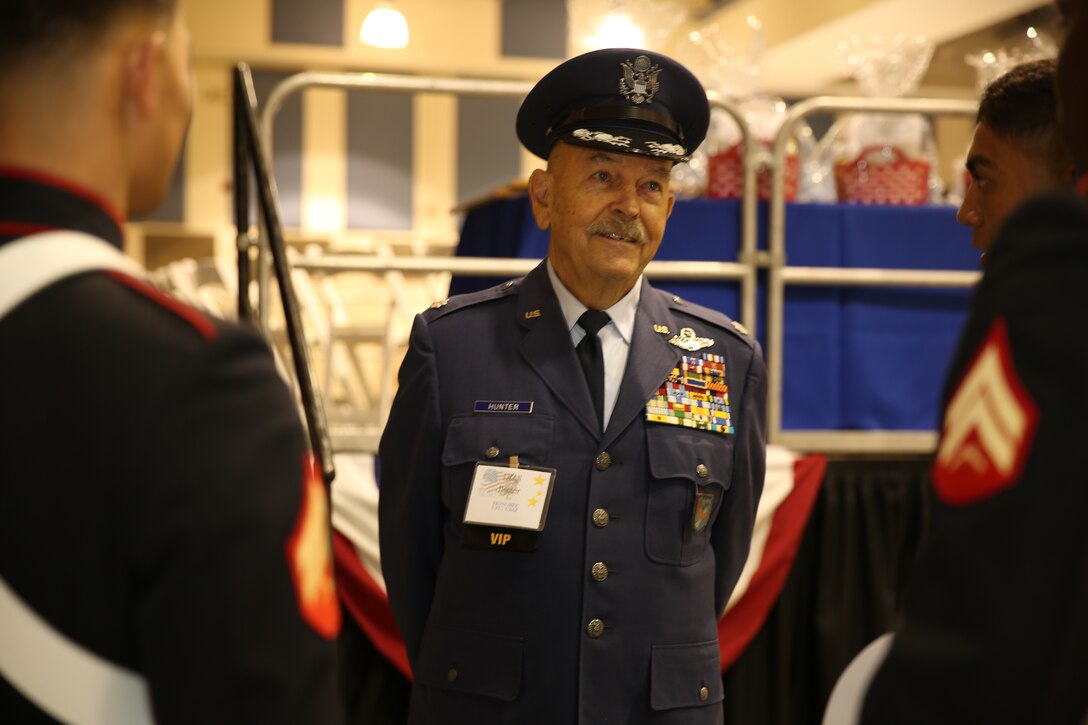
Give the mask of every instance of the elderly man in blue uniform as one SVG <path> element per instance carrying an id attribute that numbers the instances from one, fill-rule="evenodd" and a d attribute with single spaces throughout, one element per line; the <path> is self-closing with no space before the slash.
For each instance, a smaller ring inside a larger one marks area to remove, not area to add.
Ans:
<path id="1" fill-rule="evenodd" d="M 1081 175 L 1076 185 L 1032 199 L 1012 215 L 995 241 L 948 379 L 941 437 L 933 466 L 933 485 L 936 497 L 931 526 L 908 585 L 891 650 L 868 691 L 860 722 L 884 725 L 900 723 L 1037 723 L 1081 725 L 1088 722 L 1088 501 L 1083 449 L 1088 430 L 1088 343 L 1082 331 L 1088 328 L 1088 113 L 1088 0 L 1060 1 L 1068 30 L 1057 68 L 1058 117 L 1063 136 Z"/>
<path id="2" fill-rule="evenodd" d="M 690 72 L 665 56 L 637 49 L 608 49 L 570 59 L 543 77 L 518 111 L 517 134 L 528 149 L 549 162 L 530 177 L 529 191 L 536 222 L 551 231 L 548 258 L 524 278 L 437 304 L 416 318 L 390 418 L 381 442 L 381 548 L 390 601 L 407 646 L 414 677 L 409 720 L 413 723 L 721 723 L 722 690 L 716 625 L 745 561 L 764 474 L 765 368 L 758 345 L 726 316 L 650 287 L 641 274 L 661 242 L 674 199 L 669 189 L 671 167 L 692 152 L 706 135 L 709 111 L 704 90 Z"/>

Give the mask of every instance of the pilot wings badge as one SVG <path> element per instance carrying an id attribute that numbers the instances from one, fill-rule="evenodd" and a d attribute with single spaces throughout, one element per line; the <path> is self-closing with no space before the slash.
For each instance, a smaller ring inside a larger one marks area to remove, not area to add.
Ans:
<path id="1" fill-rule="evenodd" d="M 692 328 L 682 328 L 678 334 L 669 339 L 669 343 L 682 349 L 693 352 L 714 345 L 714 340 L 709 338 L 697 337 Z"/>
<path id="2" fill-rule="evenodd" d="M 638 104 L 651 102 L 655 93 L 659 90 L 660 84 L 657 77 L 661 71 L 660 66 L 652 64 L 650 58 L 644 55 L 639 55 L 633 62 L 629 60 L 621 63 L 623 74 L 619 81 L 620 94 L 633 103 Z"/>

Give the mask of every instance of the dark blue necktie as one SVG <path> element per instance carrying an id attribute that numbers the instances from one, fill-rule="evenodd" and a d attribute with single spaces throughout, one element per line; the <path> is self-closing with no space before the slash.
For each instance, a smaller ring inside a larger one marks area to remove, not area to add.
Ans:
<path id="1" fill-rule="evenodd" d="M 610 321 L 609 315 L 603 311 L 588 309 L 578 318 L 578 323 L 587 334 L 576 347 L 576 352 L 586 378 L 599 425 L 603 431 L 604 375 L 604 365 L 601 342 L 598 336 L 598 331 Z"/>

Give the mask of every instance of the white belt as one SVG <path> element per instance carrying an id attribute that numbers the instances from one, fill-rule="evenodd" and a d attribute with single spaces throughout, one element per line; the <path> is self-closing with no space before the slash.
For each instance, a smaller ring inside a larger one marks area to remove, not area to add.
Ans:
<path id="1" fill-rule="evenodd" d="M 99 269 L 115 269 L 137 277 L 143 277 L 142 268 L 135 262 L 101 239 L 87 234 L 69 231 L 56 231 L 31 235 L 8 243 L 0 247 L 0 318 L 21 302 L 49 284 L 77 273 Z"/>
<path id="2" fill-rule="evenodd" d="M 145 679 L 98 656 L 67 638 L 32 610 L 0 576 L 0 674 L 27 698 L 57 720 L 74 725 L 150 725 L 154 722 L 151 711 L 149 690 Z M 59 231 L 32 235 L 0 247 L 0 318 L 23 301 L 53 282 L 80 272 L 102 269 L 112 269 L 142 277 L 141 267 L 99 238 L 77 232 Z"/>

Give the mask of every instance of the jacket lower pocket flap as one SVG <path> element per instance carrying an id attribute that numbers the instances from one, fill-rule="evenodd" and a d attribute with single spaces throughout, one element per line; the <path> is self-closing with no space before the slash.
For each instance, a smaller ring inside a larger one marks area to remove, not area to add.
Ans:
<path id="1" fill-rule="evenodd" d="M 523 650 L 523 638 L 443 628 L 434 628 L 426 634 L 414 674 L 417 683 L 448 690 L 487 696 L 504 701 L 513 701 L 520 691 Z"/>
<path id="2" fill-rule="evenodd" d="M 677 708 L 705 706 L 724 700 L 721 672 L 719 647 L 715 640 L 701 643 L 673 645 L 653 645 L 651 659 L 651 707 L 655 710 L 665 710 Z"/>

